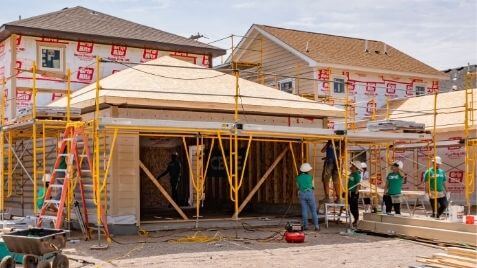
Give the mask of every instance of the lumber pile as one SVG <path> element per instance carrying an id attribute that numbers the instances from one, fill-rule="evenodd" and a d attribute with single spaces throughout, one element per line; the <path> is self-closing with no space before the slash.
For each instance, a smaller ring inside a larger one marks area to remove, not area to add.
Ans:
<path id="1" fill-rule="evenodd" d="M 477 250 L 457 248 L 458 247 L 451 247 L 446 249 L 447 253 L 437 253 L 432 255 L 432 257 L 418 257 L 417 261 L 424 264 L 424 267 L 434 267 L 438 268 L 445 267 L 452 267 L 473 268 L 477 267 Z"/>
<path id="2" fill-rule="evenodd" d="M 404 237 L 410 239 L 432 243 L 448 245 L 457 245 L 464 244 L 473 246 L 477 246 L 477 226 L 468 224 L 459 223 L 455 223 L 426 218 L 398 216 L 392 216 L 379 214 L 365 213 L 363 216 L 363 220 L 359 222 L 358 227 L 359 231 L 367 232 Z"/>
<path id="3" fill-rule="evenodd" d="M 413 121 L 393 120 L 380 120 L 382 121 L 378 121 L 368 122 L 367 127 L 368 131 L 394 131 L 415 132 L 420 133 L 425 131 L 425 124 L 421 123 L 411 122 Z"/>
<path id="4" fill-rule="evenodd" d="M 55 120 L 62 119 L 66 118 L 67 112 L 65 107 L 55 107 L 41 106 L 37 106 L 36 111 L 36 117 L 40 119 L 50 119 Z M 23 122 L 31 119 L 32 115 L 32 107 L 27 107 L 25 108 L 19 109 L 17 117 L 15 120 L 17 122 Z M 70 107 L 70 116 L 72 120 L 77 120 L 81 118 L 81 109 Z"/>

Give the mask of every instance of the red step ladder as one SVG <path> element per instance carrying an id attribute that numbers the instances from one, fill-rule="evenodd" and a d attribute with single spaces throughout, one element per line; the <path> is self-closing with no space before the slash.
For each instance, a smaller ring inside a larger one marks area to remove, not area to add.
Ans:
<path id="1" fill-rule="evenodd" d="M 38 227 L 42 226 L 44 220 L 51 220 L 54 224 L 54 228 L 61 230 L 65 216 L 65 207 L 68 195 L 74 194 L 75 188 L 71 183 L 75 178 L 77 180 L 75 184 L 79 186 L 82 219 L 77 219 L 82 221 L 86 229 L 85 238 L 90 239 L 91 237 L 88 219 L 88 215 L 85 192 L 85 186 L 83 182 L 83 175 L 92 177 L 93 169 L 90 148 L 88 144 L 88 137 L 84 130 L 84 124 L 73 123 L 67 126 L 64 132 L 63 137 L 58 147 L 59 148 L 53 171 L 51 175 L 49 186 L 46 190 L 44 198 L 44 202 L 39 214 L 37 223 Z M 110 237 L 103 208 L 101 206 L 101 222 L 99 224 L 103 226 L 106 237 Z M 52 195 L 53 189 L 61 189 L 61 197 L 57 201 Z M 56 215 L 47 215 L 48 208 L 53 204 L 57 209 Z M 80 154 L 78 148 L 81 143 L 83 146 L 82 150 L 84 154 Z M 62 161 L 66 161 L 66 168 L 60 168 Z M 68 205 L 73 205 L 75 200 Z M 83 165 L 83 159 L 87 160 Z M 89 185 L 94 188 L 94 184 Z M 69 152 L 66 151 L 69 147 Z"/>

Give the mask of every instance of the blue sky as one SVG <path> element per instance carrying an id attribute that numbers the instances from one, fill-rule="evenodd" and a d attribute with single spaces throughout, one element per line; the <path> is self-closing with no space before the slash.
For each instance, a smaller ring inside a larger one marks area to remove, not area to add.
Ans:
<path id="1" fill-rule="evenodd" d="M 23 18 L 79 5 L 188 37 L 194 33 L 200 32 L 209 38 L 200 41 L 209 42 L 233 34 L 244 34 L 252 23 L 256 23 L 338 35 L 364 38 L 384 41 L 401 50 L 438 69 L 445 69 L 464 65 L 468 63 L 477 64 L 477 0 L 363 0 L 355 1 L 335 0 L 331 1 L 311 0 L 257 0 L 253 1 L 171 0 L 83 0 L 77 1 L 61 0 L 1 0 L 0 23 L 16 20 L 20 14 Z"/>

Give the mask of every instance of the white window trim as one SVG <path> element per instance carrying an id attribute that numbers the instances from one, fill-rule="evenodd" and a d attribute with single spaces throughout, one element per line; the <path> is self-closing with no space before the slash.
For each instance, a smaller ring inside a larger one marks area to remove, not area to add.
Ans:
<path id="1" fill-rule="evenodd" d="M 60 73 L 64 75 L 66 66 L 65 67 L 66 60 L 65 55 L 66 57 L 66 47 L 64 44 L 44 43 L 37 43 L 37 66 L 38 70 L 46 71 L 54 73 Z M 41 50 L 44 48 L 48 49 L 48 48 L 61 50 L 60 51 L 60 67 L 59 69 L 44 67 L 42 65 L 42 55 Z"/>
<path id="2" fill-rule="evenodd" d="M 342 75 L 332 75 L 329 84 L 330 82 L 330 90 L 332 94 L 345 94 L 346 92 L 346 87 L 347 77 Z M 344 81 L 344 91 L 341 93 L 335 92 L 334 89 L 334 80 L 336 79 L 343 79 Z"/>
<path id="3" fill-rule="evenodd" d="M 427 94 L 426 89 L 427 91 L 427 84 L 423 83 L 415 83 L 413 86 L 413 92 L 415 96 L 423 96 Z M 424 93 L 422 95 L 418 95 L 417 92 L 417 87 L 423 87 L 424 89 Z"/>
<path id="4" fill-rule="evenodd" d="M 280 86 L 283 82 L 284 83 L 292 82 L 292 92 L 290 93 L 295 94 L 296 94 L 296 82 L 294 78 L 288 78 L 284 79 L 277 81 L 277 86 L 278 90 L 282 91 Z"/>

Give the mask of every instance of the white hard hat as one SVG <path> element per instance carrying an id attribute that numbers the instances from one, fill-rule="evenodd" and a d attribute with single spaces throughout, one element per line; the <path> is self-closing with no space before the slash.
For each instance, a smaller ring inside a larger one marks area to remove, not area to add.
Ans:
<path id="1" fill-rule="evenodd" d="M 364 168 L 362 169 L 367 168 L 367 164 L 364 162 L 361 163 L 361 168 Z"/>
<path id="2" fill-rule="evenodd" d="M 399 169 L 401 169 L 402 171 L 403 167 L 403 162 L 398 160 L 396 161 L 395 162 L 394 160 L 393 165 L 397 165 Z"/>
<path id="3" fill-rule="evenodd" d="M 300 171 L 303 172 L 308 172 L 312 170 L 312 168 L 310 164 L 308 163 L 303 163 L 300 167 Z"/>
<path id="4" fill-rule="evenodd" d="M 42 181 L 45 182 L 43 183 L 50 182 L 51 178 L 51 175 L 49 173 L 45 173 L 42 177 Z"/>
<path id="5" fill-rule="evenodd" d="M 442 160 L 440 156 L 436 156 L 432 161 L 436 163 L 437 164 L 441 165 L 442 164 Z"/>
<path id="6" fill-rule="evenodd" d="M 362 170 L 362 163 L 359 161 L 355 161 L 351 162 L 351 165 L 356 167 L 358 170 Z"/>

